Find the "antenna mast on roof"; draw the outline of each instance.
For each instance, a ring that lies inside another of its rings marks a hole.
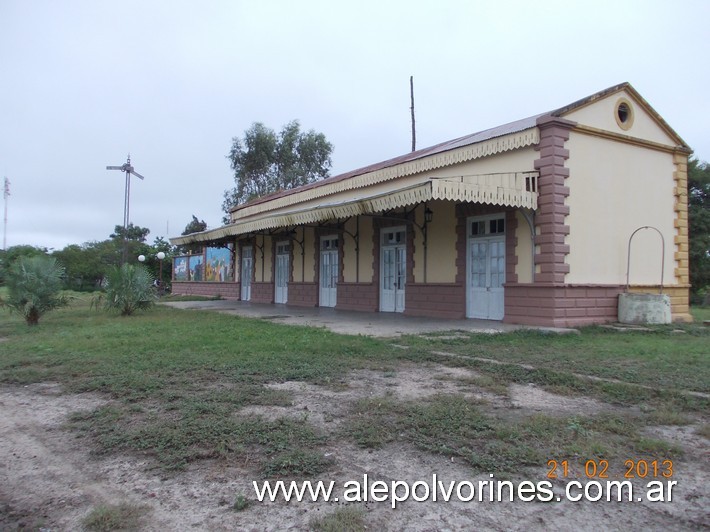
[[[413,76],[410,76],[410,84],[411,116],[412,140],[412,152],[416,151],[416,139],[415,122],[414,99]]]
[[[10,195],[10,182],[6,176],[4,179],[4,221],[3,244],[3,250],[6,250],[7,248],[6,242],[7,230],[8,199]]]

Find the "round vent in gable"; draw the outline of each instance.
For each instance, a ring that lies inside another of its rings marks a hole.
[[[615,119],[620,128],[624,130],[629,130],[633,124],[634,118],[633,108],[630,102],[624,98],[620,98],[615,105]]]

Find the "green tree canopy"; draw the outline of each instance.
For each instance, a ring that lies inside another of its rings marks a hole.
[[[111,239],[122,240],[125,234],[126,240],[143,243],[145,242],[150,231],[150,229],[141,227],[130,223],[126,229],[122,226],[116,224],[114,231],[110,236]]]
[[[186,235],[194,233],[203,231],[207,229],[207,223],[203,220],[199,220],[193,213],[192,219],[186,226],[184,230],[180,235]]]
[[[225,213],[224,222],[228,224],[230,210],[235,206],[253,199],[281,190],[289,189],[328,177],[331,164],[332,144],[328,142],[324,134],[313,131],[301,132],[299,121],[295,120],[285,125],[278,134],[261,123],[254,123],[245,133],[243,138],[234,137],[228,158],[233,171],[236,186],[225,191],[222,208]]]
[[[696,300],[710,287],[710,229],[710,165],[706,162],[701,162],[697,159],[690,159],[688,167],[689,255],[691,288],[692,294]]]
[[[204,220],[200,220],[194,215],[192,215],[192,219],[186,226],[184,230],[181,234],[183,235],[188,235],[194,233],[203,231],[207,229],[207,225]],[[199,252],[203,247],[199,244],[180,246],[176,249],[178,253],[195,253]]]
[[[53,253],[52,256],[58,259],[65,267],[66,272],[65,281],[67,287],[76,290],[92,290],[99,287],[104,276],[107,265],[102,260],[102,255],[100,252],[100,243],[88,243],[81,245],[73,244]],[[117,250],[114,246],[114,253],[117,251],[120,257],[120,249]]]
[[[47,255],[48,251],[47,248],[28,245],[19,245],[15,246],[11,246],[5,250],[0,250],[0,285],[4,282],[8,269],[15,261],[22,257],[29,257]]]

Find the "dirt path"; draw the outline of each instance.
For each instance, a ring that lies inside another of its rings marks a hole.
[[[256,503],[251,482],[259,476],[248,464],[206,461],[195,464],[185,472],[168,477],[160,473],[150,461],[139,456],[93,457],[84,441],[62,427],[70,413],[107,404],[107,399],[95,394],[67,395],[57,385],[39,384],[24,387],[0,386],[0,530],[29,529],[80,530],[82,520],[96,505],[126,502],[147,507],[141,530],[306,530],[310,519],[338,509],[338,503]],[[655,428],[654,436],[671,440],[684,447],[685,457],[675,465],[678,484],[672,503],[577,503],[406,502],[393,511],[385,502],[364,504],[370,529],[405,530],[523,530],[692,529],[710,524],[708,517],[710,472],[707,440],[695,433],[692,427]],[[310,420],[320,429],[333,434],[345,405],[359,398],[382,394],[389,391],[399,398],[414,399],[442,392],[481,394],[465,383],[474,373],[433,364],[427,367],[406,365],[389,375],[364,370],[352,373],[350,386],[338,391],[305,383],[291,382],[274,385],[294,393],[294,405],[288,408],[276,407],[253,412],[266,416],[301,415],[307,406]],[[488,476],[473,476],[469,467],[444,457],[426,454],[399,443],[372,452],[335,439],[327,452],[335,461],[334,468],[321,478],[342,483],[368,475],[372,479],[413,481],[430,479],[434,472],[443,482],[487,480]],[[533,387],[515,386],[508,397],[490,407],[510,407],[548,413],[562,406],[565,413],[604,409],[609,405],[558,397]],[[231,508],[237,494],[242,493],[253,503],[240,513]],[[525,472],[526,479],[543,480],[546,469],[542,463],[540,469]]]

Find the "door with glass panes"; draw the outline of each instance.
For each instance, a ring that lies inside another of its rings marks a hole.
[[[467,298],[467,317],[483,319],[502,320],[504,316],[504,311],[505,255],[505,214],[471,218],[468,221]]]
[[[406,262],[406,233],[404,227],[383,229],[381,234],[380,295],[380,312],[403,312],[405,304]]]
[[[288,297],[288,281],[290,274],[289,270],[290,256],[290,248],[288,242],[277,243],[276,249],[275,272],[275,303],[287,303]]]
[[[242,247],[241,270],[241,300],[248,301],[251,299],[251,286],[253,270],[253,247]]]
[[[339,270],[338,240],[337,236],[321,237],[320,256],[320,278],[319,305],[323,307],[335,307],[337,300],[337,285]]]

